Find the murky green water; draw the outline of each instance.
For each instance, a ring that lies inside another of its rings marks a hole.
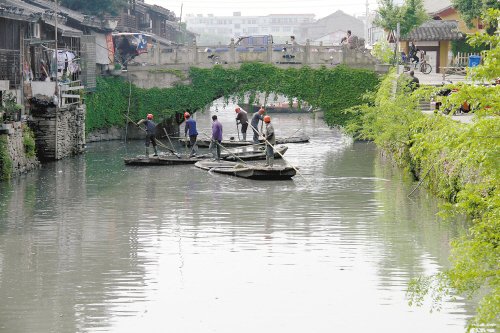
[[[420,190],[409,200],[407,195],[415,185],[379,157],[372,143],[356,143],[308,116],[280,115],[272,118],[279,136],[289,135],[301,127],[311,138],[311,143],[290,145],[285,157],[302,172],[291,181],[279,182],[253,181],[208,173],[192,166],[158,167],[124,167],[123,156],[144,152],[142,142],[113,142],[89,144],[86,155],[47,165],[41,170],[0,185],[0,332],[269,332],[406,332],[463,332],[466,320],[470,315],[470,305],[460,300],[446,303],[440,312],[429,313],[429,308],[409,308],[405,294],[408,280],[421,274],[437,272],[446,267],[450,240],[458,231],[454,224],[438,224],[436,199]],[[225,137],[236,136],[232,107],[225,113],[219,105],[219,117],[223,120]],[[209,134],[209,113],[196,115],[200,129]]]

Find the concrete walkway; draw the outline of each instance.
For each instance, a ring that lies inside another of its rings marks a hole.
[[[425,74],[415,70],[415,76],[418,78],[421,85],[441,86],[446,84],[462,82],[472,83],[471,81],[466,79],[465,75],[446,75],[446,81],[443,81],[443,75],[440,73],[433,73]],[[464,114],[454,115],[451,116],[452,119],[463,123],[472,123],[475,116],[474,114],[468,114]],[[433,105],[431,106],[430,101],[428,104],[428,107],[426,103],[420,105],[421,109],[424,114],[430,115],[434,114]],[[400,68],[400,73],[402,73],[402,68]]]

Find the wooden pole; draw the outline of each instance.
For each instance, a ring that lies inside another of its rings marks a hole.
[[[270,143],[269,142],[268,140],[264,138],[264,141],[273,148],[273,150],[277,152],[286,163],[290,166],[305,180],[308,185],[310,185],[309,181],[301,174],[299,170],[286,160],[282,154]],[[250,127],[255,130],[255,129],[250,123],[249,125]]]

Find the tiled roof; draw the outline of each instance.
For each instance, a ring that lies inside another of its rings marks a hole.
[[[55,20],[53,12],[48,12],[44,9],[18,0],[3,0],[1,4],[2,4],[3,8],[7,8],[11,11],[9,12],[18,13],[19,19],[27,21],[37,21],[41,19],[46,23],[50,25],[55,26]],[[65,19],[60,19],[57,24],[58,30],[62,35],[68,37],[79,37],[83,34],[80,30],[69,27],[64,24]],[[1,17],[6,15],[0,15]]]
[[[458,30],[458,21],[431,20],[424,23],[420,26],[414,29],[406,36],[402,36],[401,40],[428,41],[456,40],[461,39],[463,34]]]

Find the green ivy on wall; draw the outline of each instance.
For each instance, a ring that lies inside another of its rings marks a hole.
[[[26,156],[26,157],[31,158],[35,157],[36,153],[36,148],[34,132],[30,129],[27,125],[23,124],[23,144]]]
[[[268,64],[246,63],[238,69],[215,66],[209,69],[191,68],[189,72],[190,85],[180,84],[171,88],[159,88],[145,89],[139,88],[119,78],[98,78],[96,92],[88,96],[86,102],[87,106],[86,127],[87,131],[114,126],[123,126],[127,119],[123,116],[127,113],[130,95],[130,118],[137,121],[149,113],[155,114],[156,119],[168,118],[186,111],[193,112],[204,108],[218,98],[234,96],[241,101],[246,92],[255,98],[259,93],[267,96],[271,93],[282,94],[298,100],[325,111],[325,119],[331,125],[345,125],[350,118],[350,114],[343,112],[344,109],[360,104],[364,93],[368,91],[374,91],[379,81],[378,75],[373,71],[343,67],[312,69],[308,67],[283,69]]]
[[[9,154],[8,149],[8,144],[7,135],[0,135],[0,180],[7,180],[11,178],[12,172],[12,160]]]

